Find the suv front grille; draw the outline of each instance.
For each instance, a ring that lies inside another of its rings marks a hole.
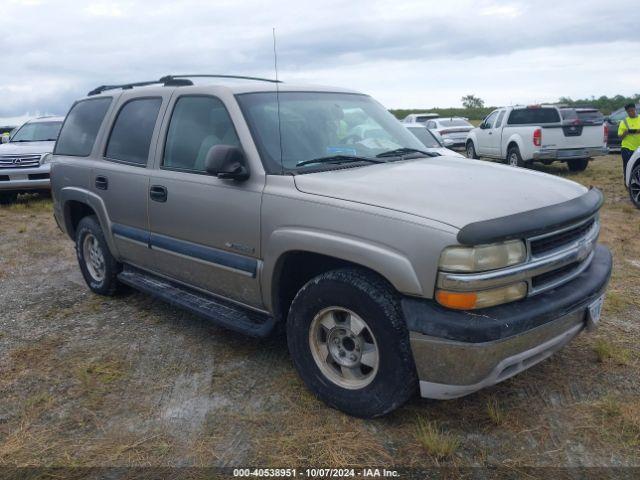
[[[552,251],[563,247],[573,242],[586,235],[594,225],[595,219],[592,219],[576,227],[534,240],[530,241],[531,255],[535,257],[540,256]]]
[[[0,169],[5,168],[22,168],[35,167],[40,165],[41,154],[6,154],[4,155],[0,155]]]

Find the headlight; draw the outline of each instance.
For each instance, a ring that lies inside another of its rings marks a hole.
[[[40,165],[42,165],[50,163],[53,157],[51,153],[47,153],[43,155],[42,154],[40,161]]]
[[[523,241],[515,240],[498,244],[470,247],[455,246],[446,248],[442,253],[440,259],[439,268],[444,271],[453,272],[480,272],[502,268],[524,262],[526,259],[526,248]]]
[[[522,299],[527,295],[527,284],[523,282],[492,289],[473,292],[459,292],[440,290],[436,290],[436,300],[443,306],[454,309],[468,310],[484,308]]]

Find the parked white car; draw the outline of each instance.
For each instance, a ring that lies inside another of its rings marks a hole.
[[[18,193],[29,191],[48,191],[50,187],[50,166],[47,160],[52,152],[61,127],[65,117],[42,117],[27,122],[13,131],[8,142],[0,145],[0,203],[9,203],[16,200]]]
[[[529,162],[538,161],[549,164],[555,161],[565,161],[571,171],[581,171],[587,168],[589,158],[607,154],[607,129],[604,124],[580,123],[563,123],[559,109],[555,106],[536,105],[507,107],[496,109],[486,117],[480,126],[470,131],[466,143],[467,158],[487,157],[505,160],[512,166],[525,167]]]
[[[460,117],[447,117],[428,120],[425,124],[428,129],[442,137],[445,146],[452,148],[464,148],[469,130],[470,132],[474,127],[467,119]]]
[[[437,153],[444,156],[465,157],[459,153],[445,147],[444,143],[438,137],[438,135],[433,133],[422,124],[417,123],[415,124],[406,125],[406,128],[415,136],[416,136],[425,147],[425,151],[430,152]]]

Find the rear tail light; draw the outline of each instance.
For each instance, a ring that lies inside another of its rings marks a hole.
[[[533,134],[533,142],[534,146],[541,146],[542,130],[539,128],[535,130]]]
[[[607,125],[605,122],[604,127],[604,135],[603,140],[605,144],[608,142],[608,136],[609,130]]]
[[[452,131],[450,130],[441,130],[440,133],[442,135],[452,133]]]

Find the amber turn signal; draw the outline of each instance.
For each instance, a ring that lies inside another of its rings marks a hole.
[[[449,308],[456,309],[466,310],[475,308],[477,300],[477,294],[473,292],[453,292],[441,290],[436,291],[436,300],[442,305]]]

